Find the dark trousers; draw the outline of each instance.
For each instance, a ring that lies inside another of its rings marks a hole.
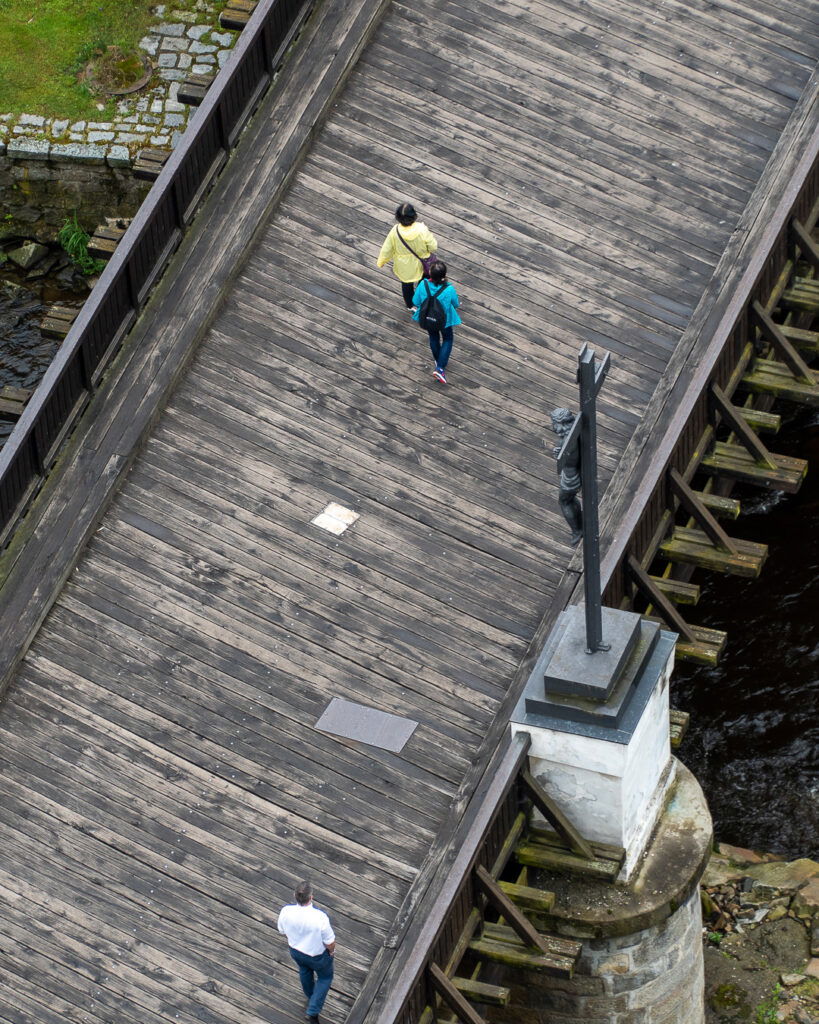
[[[318,1016],[323,1006],[333,979],[334,965],[334,960],[328,951],[316,956],[310,956],[289,946],[289,952],[299,969],[300,979],[304,993],[308,1000],[307,1016]]]
[[[442,332],[428,332],[431,351],[436,363],[436,368],[442,371],[445,370],[449,360],[453,343],[453,327],[445,327]]]
[[[402,292],[403,298],[406,306],[410,310],[413,306],[413,297],[419,282],[401,282]]]

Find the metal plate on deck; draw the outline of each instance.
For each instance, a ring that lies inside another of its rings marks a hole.
[[[315,728],[322,731],[385,749],[394,752],[400,752],[416,728],[418,723],[411,720],[339,698],[334,697],[317,722]]]

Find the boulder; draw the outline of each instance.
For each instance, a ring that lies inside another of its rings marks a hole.
[[[803,974],[790,973],[780,974],[780,983],[785,987],[792,987],[797,985],[804,981],[806,976]]]
[[[805,975],[815,978],[819,978],[819,958],[810,959],[804,969]]]
[[[24,243],[19,247],[8,252],[7,255],[11,261],[24,270],[28,270],[49,253],[49,249],[45,246],[33,241],[29,241]]]
[[[792,901],[791,908],[799,918],[807,919],[816,917],[819,912],[819,877],[814,877],[801,889],[797,892]]]
[[[780,890],[793,891],[800,888],[811,879],[819,876],[819,862],[805,858],[789,862],[772,862],[749,866],[744,869],[743,873],[756,881]]]
[[[720,856],[738,865],[756,864],[763,863],[766,859],[763,855],[751,850],[734,846],[724,843],[718,843],[718,851]]]
[[[736,867],[724,858],[712,854],[709,860],[700,884],[711,889],[742,878],[745,873],[743,868]]]

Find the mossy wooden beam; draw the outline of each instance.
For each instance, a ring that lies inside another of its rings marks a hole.
[[[551,912],[555,897],[554,893],[525,885],[501,880],[499,884],[502,890],[511,901],[523,909],[533,912],[544,914]]]
[[[689,713],[674,709],[671,709],[669,713],[670,721],[670,739],[671,747],[675,750],[679,748],[686,733],[689,725],[690,717]]]
[[[695,493],[704,506],[716,516],[722,518],[736,520],[741,512],[741,505],[740,501],[736,499],[702,491],[696,491]]]
[[[427,970],[431,984],[442,1000],[453,1012],[458,1019],[464,1024],[486,1024],[485,1020],[466,1000],[443,971],[435,963],[430,963]]]
[[[578,940],[543,933],[541,937],[544,952],[576,961],[582,950],[582,943]],[[491,941],[502,942],[515,946],[520,946],[520,940],[512,928],[500,923],[487,922],[482,933],[483,937]]]
[[[571,851],[533,842],[521,843],[516,852],[517,861],[526,866],[559,871],[567,871],[577,874],[613,881],[619,872],[619,866],[610,860],[597,858],[589,859],[581,857]]]
[[[727,643],[727,633],[723,631],[700,626],[690,626],[693,635],[690,639],[680,636],[676,642],[675,653],[676,658],[681,661],[687,661],[706,666],[713,667],[717,665]],[[648,621],[663,622],[654,616],[644,616]]]
[[[800,355],[783,334],[780,328],[757,300],[751,304],[750,311],[764,338],[768,341],[778,357],[788,368],[795,379],[803,383],[811,383],[811,371]],[[811,282],[815,287],[818,282],[812,280]]]
[[[750,428],[757,432],[777,434],[780,429],[781,425],[781,416],[777,414],[756,409],[750,407],[736,408],[737,413]]]
[[[814,407],[819,406],[819,373],[810,370],[811,377],[809,383],[796,380],[786,365],[775,360],[761,358],[756,360],[751,371],[745,374],[742,379],[742,386],[751,392],[768,394],[780,399],[784,399]]]
[[[41,333],[46,337],[51,337],[62,339],[66,337],[79,312],[78,308],[71,308],[58,305],[53,305],[47,309],[45,315],[40,323]]]
[[[568,958],[528,950],[521,945],[515,946],[505,942],[500,942],[481,937],[470,944],[471,951],[484,959],[507,966],[521,969],[538,971],[555,977],[572,978],[574,971],[574,961]]]
[[[815,272],[819,272],[819,248],[807,228],[797,218],[793,218],[790,223],[788,229],[789,240],[795,251],[794,256],[809,264]]]
[[[795,327],[788,325],[781,325],[782,332],[789,341],[804,354],[812,357],[819,354],[819,332]]]
[[[490,1005],[501,1006],[508,1005],[511,995],[511,991],[508,987],[481,982],[472,978],[454,977],[452,981],[453,985],[465,998],[474,1002]]]
[[[701,587],[694,583],[666,578],[650,576],[654,586],[668,598],[677,604],[693,606],[699,602]]]
[[[735,554],[714,546],[703,532],[694,528],[682,527],[675,527],[672,535],[661,543],[658,553],[672,562],[689,564],[725,574],[730,574],[748,578],[756,578],[760,573],[768,552],[767,545],[743,540],[733,540],[737,550]]]
[[[795,493],[799,490],[807,472],[808,462],[803,459],[770,453],[770,464],[759,464],[745,448],[735,444],[724,442],[716,442],[712,450],[701,462],[700,468],[703,472],[713,475],[726,476],[763,487]]]

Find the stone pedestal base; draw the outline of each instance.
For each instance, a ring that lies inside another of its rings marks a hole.
[[[574,978],[565,981],[530,972],[504,970],[492,979],[512,987],[512,998],[507,1008],[484,1008],[488,1020],[505,1024],[655,1024],[701,1024],[704,1020],[704,989],[699,881],[710,853],[712,832],[710,815],[700,787],[687,768],[678,763],[674,788],[641,864],[628,885],[617,885],[540,872],[528,881],[557,894],[552,914],[537,921],[544,930],[583,940],[583,954]]]

